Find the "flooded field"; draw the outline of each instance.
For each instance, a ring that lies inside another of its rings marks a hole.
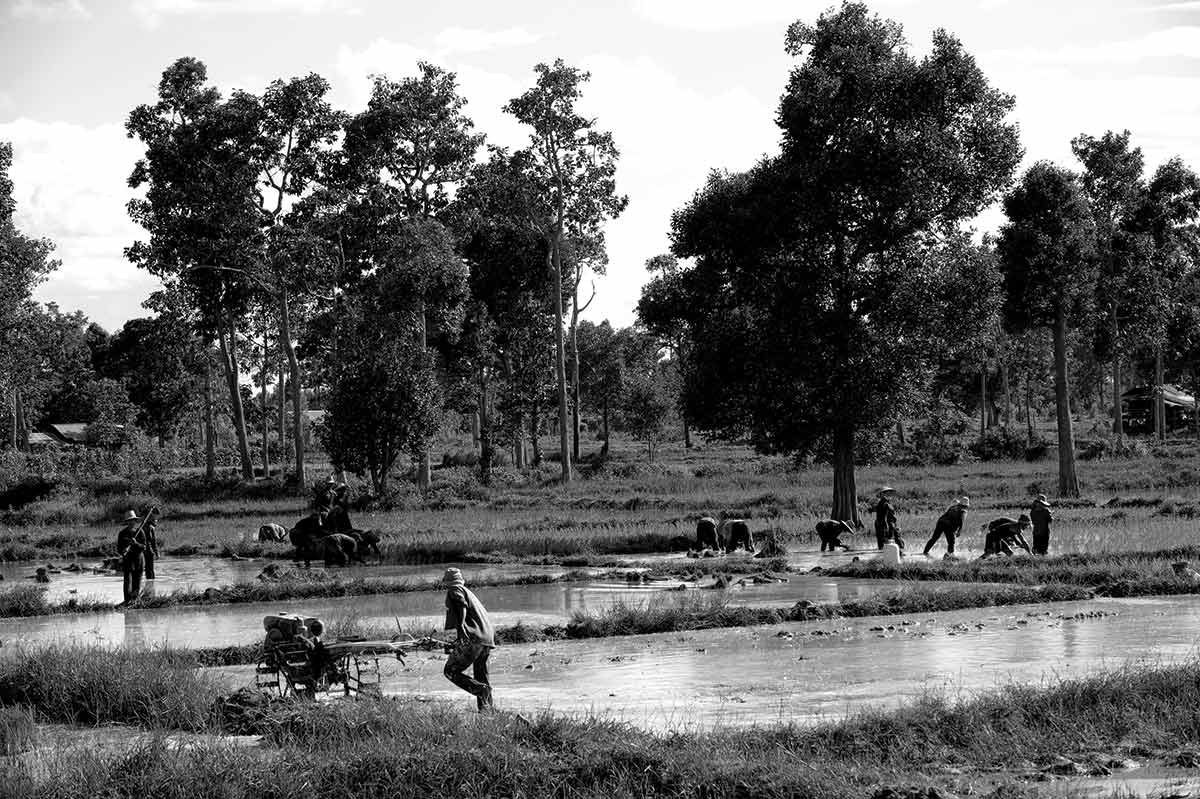
[[[654,729],[705,728],[791,722],[806,724],[841,718],[858,710],[896,707],[930,694],[961,697],[1015,683],[1041,684],[1128,665],[1176,663],[1195,656],[1200,617],[1200,597],[1127,599],[969,610],[904,618],[876,618],[507,646],[496,649],[490,664],[498,702],[505,708],[526,711],[548,709],[567,714],[599,713]],[[384,693],[437,697],[468,704],[468,698],[443,679],[443,656],[417,652],[402,669],[395,661],[385,662]],[[249,682],[251,669],[239,667],[219,670],[233,687]]]

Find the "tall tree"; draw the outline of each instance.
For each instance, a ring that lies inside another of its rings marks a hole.
[[[10,175],[13,153],[11,144],[0,141],[0,385],[5,391],[11,422],[7,439],[11,447],[23,449],[28,441],[29,424],[22,395],[34,373],[32,354],[36,351],[36,336],[28,321],[39,313],[31,300],[33,291],[60,263],[50,258],[54,245],[47,240],[30,238],[17,230],[14,220],[16,205]]]
[[[1124,430],[1121,406],[1122,380],[1121,363],[1128,350],[1125,327],[1141,322],[1147,307],[1145,289],[1146,257],[1139,239],[1128,227],[1144,189],[1143,174],[1144,159],[1140,148],[1130,147],[1130,131],[1119,134],[1109,131],[1099,138],[1082,134],[1071,141],[1072,150],[1084,168],[1081,178],[1081,186],[1090,203],[1096,230],[1096,244],[1102,278],[1098,284],[1098,300],[1107,312],[1108,322],[1099,340],[1101,353],[1107,350],[1112,365],[1112,408],[1113,430],[1119,440],[1123,439]]]
[[[138,241],[125,250],[128,259],[171,284],[176,284],[197,310],[200,332],[207,341],[218,340],[244,480],[254,478],[240,387],[241,367],[238,339],[256,288],[252,277],[263,252],[262,208],[258,184],[259,164],[255,157],[260,143],[260,109],[256,97],[238,92],[224,102],[216,88],[206,86],[207,68],[195,58],[181,58],[165,70],[158,87],[158,102],[134,108],[125,124],[130,137],[139,138],[147,148],[128,179],[131,188],[145,187],[145,196],[129,202],[129,215],[149,233],[149,241]]]
[[[682,373],[686,371],[687,344],[692,332],[688,324],[684,307],[693,300],[687,294],[681,275],[678,259],[668,254],[661,254],[646,260],[645,269],[654,276],[643,287],[637,310],[639,321],[648,331],[659,337],[662,345],[671,349],[673,358]],[[678,410],[682,423],[685,449],[692,446],[688,414],[682,404],[683,394],[679,393],[681,404]]]
[[[937,239],[987,206],[1010,179],[1021,154],[1015,126],[1005,121],[1014,100],[994,89],[958,41],[944,31],[935,32],[930,53],[919,60],[907,53],[900,25],[869,14],[864,4],[848,3],[810,25],[798,21],[788,29],[787,51],[804,59],[792,73],[777,118],[783,132],[783,152],[742,175],[713,174],[691,203],[673,217],[673,253],[698,260],[683,276],[694,309],[687,318],[693,329],[684,389],[689,413],[705,428],[726,435],[748,435],[760,449],[830,456],[834,468],[833,518],[859,523],[854,455],[857,434],[891,424],[916,400],[934,352],[946,341],[962,337],[975,321],[953,313],[964,286],[957,258],[930,256],[943,250]]]
[[[438,218],[450,203],[449,187],[465,179],[484,137],[473,132],[473,124],[463,111],[466,101],[459,93],[456,75],[430,63],[418,63],[418,75],[395,81],[376,76],[368,108],[347,124],[344,148],[349,169],[368,189],[368,202],[376,216],[374,253],[395,252],[388,243],[396,226],[405,220]],[[435,295],[419,293],[416,320],[422,346],[428,346],[430,315],[423,310],[425,304],[439,301]],[[418,456],[418,484],[427,491],[431,479],[428,447]],[[414,281],[412,289],[422,291],[437,281]]]
[[[303,425],[303,377],[295,346],[295,305],[311,296],[330,271],[331,254],[318,235],[304,226],[304,214],[291,214],[294,204],[319,181],[324,158],[345,122],[345,115],[333,109],[326,98],[330,86],[319,74],[273,81],[261,97],[260,141],[257,156],[268,248],[258,282],[266,289],[269,304],[273,305],[278,325],[278,344],[290,376],[295,478],[300,489],[306,484]],[[264,401],[266,394],[266,374],[262,375]]]
[[[579,114],[576,105],[590,74],[568,66],[559,58],[551,66],[541,63],[535,66],[536,85],[507,104],[504,109],[532,128],[531,145],[525,154],[537,192],[531,216],[547,243],[546,264],[554,279],[555,368],[558,385],[558,412],[562,481],[572,481],[570,424],[563,325],[564,261],[569,240],[596,239],[605,220],[617,217],[627,205],[627,198],[616,193],[615,175],[618,152],[610,133],[596,129],[594,121]]]
[[[997,245],[1004,273],[1006,319],[1016,330],[1035,326],[1048,327],[1052,330],[1055,373],[1055,388],[1059,453],[1059,494],[1071,497],[1079,496],[1079,483],[1076,473],[1067,354],[1069,325],[1082,320],[1094,298],[1097,271],[1094,255],[1094,219],[1075,174],[1052,164],[1040,161],[1027,171],[1020,182],[1004,199],[1004,209],[1008,220],[1002,227]]]

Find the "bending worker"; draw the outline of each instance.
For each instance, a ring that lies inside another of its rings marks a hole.
[[[955,549],[955,538],[961,531],[965,516],[969,506],[969,497],[963,496],[957,499],[937,520],[933,533],[924,548],[923,555],[928,556],[933,547],[941,536],[945,536],[947,544],[946,557],[953,556]]]
[[[452,567],[446,570],[442,581],[447,586],[445,630],[456,630],[457,638],[449,652],[443,674],[455,685],[476,697],[478,710],[482,712],[494,708],[493,695],[489,680],[487,663],[491,649],[495,648],[494,628],[485,608],[475,595],[467,588],[461,571]],[[468,667],[472,668],[473,676],[469,678],[464,672]]]
[[[1011,556],[1013,552],[1012,547],[1015,545],[1030,553],[1030,547],[1022,534],[1032,526],[1029,516],[1022,513],[1018,521],[1005,517],[995,519],[986,526],[985,548],[981,557],[1003,554]]]
[[[829,551],[834,552],[838,546],[845,550],[849,549],[848,545],[842,542],[839,536],[843,533],[853,535],[854,530],[849,523],[841,520],[826,519],[817,522],[814,528],[821,542],[821,552]]]

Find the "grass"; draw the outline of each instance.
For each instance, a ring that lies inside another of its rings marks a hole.
[[[733,445],[664,446],[659,464],[645,464],[634,442],[615,441],[615,454],[602,472],[565,486],[507,469],[499,470],[495,486],[483,490],[464,467],[436,470],[433,492],[398,509],[355,513],[356,525],[383,530],[385,559],[390,562],[427,563],[459,560],[474,553],[492,553],[506,559],[622,556],[663,550],[674,536],[692,536],[696,518],[706,513],[744,516],[756,531],[776,528],[791,546],[816,548],[811,524],[827,514],[831,491],[828,467],[794,468],[786,458],[760,455]],[[1200,457],[1191,446],[1170,448],[1159,457],[1079,463],[1085,501],[1060,506],[1051,546],[1060,552],[1180,547],[1192,541],[1193,516],[1200,507]],[[1019,511],[1039,489],[1054,494],[1055,464],[1047,461],[978,463],[938,467],[861,467],[856,475],[865,501],[876,486],[888,483],[897,487],[901,526],[916,545],[932,530],[934,520],[954,496],[965,493],[972,497],[970,524]],[[165,552],[217,555],[226,552],[246,556],[291,557],[290,546],[242,542],[242,534],[268,521],[289,525],[307,513],[305,498],[280,495],[238,497],[222,485],[208,488],[191,480],[187,491],[168,496],[160,535]],[[51,497],[0,523],[0,560],[60,559],[101,556],[113,553],[116,528],[108,521],[126,505],[153,502],[169,489],[159,486],[154,494],[109,494],[89,501],[72,495]],[[964,548],[981,549],[982,539],[964,541]]]
[[[1193,709],[1200,703],[1200,663],[1165,668],[1120,670],[1046,686],[1013,684],[997,692],[962,700],[933,693],[900,709],[866,711],[844,721],[812,727],[782,725],[656,735],[604,718],[567,718],[546,713],[527,719],[503,712],[488,716],[458,713],[442,703],[384,700],[311,704],[271,703],[244,721],[263,736],[264,746],[250,749],[200,742],[181,748],[159,738],[116,753],[89,748],[52,753],[14,763],[5,786],[12,799],[83,795],[184,797],[199,796],[256,799],[303,795],[354,797],[392,796],[725,797],[832,797],[886,795],[883,790],[914,791],[1011,798],[1037,795],[1036,785],[1014,780],[1016,774],[1036,774],[1062,756],[1085,765],[1115,756],[1168,761],[1182,749],[1200,744],[1200,724]],[[162,670],[161,659],[144,664]]]
[[[837,577],[895,579],[914,581],[936,581],[1004,583],[1031,585],[1057,583],[1092,587],[1099,595],[1124,596],[1197,593],[1200,589],[1195,582],[1175,576],[1172,563],[1200,561],[1200,545],[1177,548],[1138,552],[1073,553],[1046,557],[997,557],[975,560],[906,560],[902,568],[889,567],[875,560],[864,560],[823,569],[822,574]]]

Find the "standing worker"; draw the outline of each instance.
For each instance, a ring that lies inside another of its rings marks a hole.
[[[142,533],[142,524],[134,509],[129,509],[124,518],[124,525],[118,534],[117,549],[120,557],[123,576],[123,605],[128,605],[137,600],[141,593],[145,562],[144,558],[145,542]]]
[[[1045,494],[1039,494],[1030,509],[1029,515],[1031,519],[1033,529],[1032,534],[1032,554],[1045,556],[1048,552],[1048,544],[1050,532],[1050,524],[1052,520],[1051,506]]]
[[[946,558],[953,557],[955,550],[955,538],[961,531],[965,516],[969,506],[969,497],[961,496],[937,520],[933,534],[924,547],[923,555],[928,556],[933,547],[941,536],[945,535],[947,544]]]
[[[477,697],[477,707],[480,712],[494,708],[493,695],[489,680],[487,663],[491,649],[495,648],[494,628],[485,608],[475,595],[467,588],[461,571],[452,567],[446,570],[442,581],[447,586],[445,630],[456,630],[457,639],[449,649],[443,675],[457,686]],[[472,668],[473,676],[469,677],[464,673],[468,666]]]
[[[905,547],[901,538],[894,507],[891,501],[896,489],[886,486],[880,490],[875,509],[875,530],[877,538],[878,548],[882,550],[887,540],[893,539],[901,551]]]
[[[145,548],[143,554],[145,568],[144,573],[145,581],[155,580],[155,562],[158,557],[157,520],[159,513],[158,507],[153,507],[147,516],[142,526]]]

